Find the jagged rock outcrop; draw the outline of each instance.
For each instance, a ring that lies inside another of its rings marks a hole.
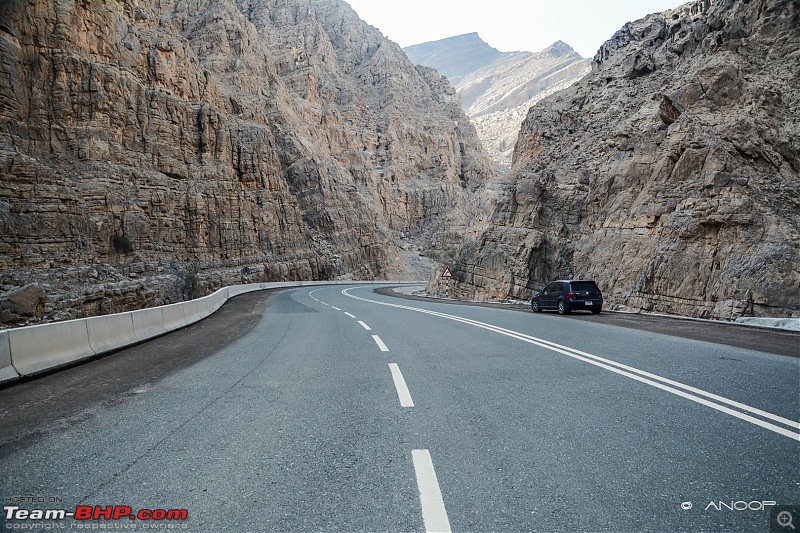
[[[0,293],[4,324],[92,315],[164,303],[186,297],[186,280],[196,276],[204,293],[224,283],[239,282],[243,265],[251,268],[250,280],[419,277],[406,266],[404,254],[421,249],[434,256],[465,224],[470,196],[492,173],[479,142],[448,81],[429,69],[412,66],[400,48],[364,22],[341,0],[160,0],[111,0],[104,2],[53,0],[6,0],[0,4],[0,283],[3,292],[34,284],[48,295],[40,313],[25,317]]]
[[[533,106],[523,125],[515,150],[512,173],[487,226],[478,238],[464,247],[455,274],[459,282],[455,292],[463,297],[514,297],[524,299],[551,279],[570,276],[595,278],[601,286],[611,308],[727,319],[746,314],[765,316],[800,316],[800,153],[796,141],[800,135],[800,3],[788,0],[702,0],[625,25],[597,52],[590,76]]]
[[[568,44],[559,41],[539,52],[500,52],[488,45],[476,33],[472,33],[403,48],[414,63],[433,67],[444,73],[455,87],[462,101],[462,105],[473,124],[498,173],[505,174],[510,169],[513,152],[520,126],[530,107],[543,98],[571,85],[590,71],[590,60],[581,58]]]

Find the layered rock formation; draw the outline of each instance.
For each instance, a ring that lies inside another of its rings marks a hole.
[[[120,311],[172,301],[240,280],[242,266],[250,268],[250,280],[417,277],[403,257],[418,248],[436,257],[444,244],[462,232],[471,194],[492,172],[478,140],[448,81],[430,69],[412,66],[400,48],[358,18],[348,5],[338,0],[192,0],[78,2],[63,0],[8,0],[0,4],[0,289],[0,323],[15,324]],[[24,286],[29,297],[21,299],[16,291]]]
[[[463,107],[475,127],[484,146],[492,159],[495,170],[501,175],[508,172],[520,127],[530,107],[543,98],[571,85],[590,71],[590,60],[581,58],[569,45],[560,41],[539,52],[500,52],[488,45],[475,32],[438,41],[411,46],[403,49],[414,63],[434,67],[448,77],[461,98]]]
[[[800,136],[800,4],[789,0],[701,0],[626,25],[605,44],[594,58],[591,74],[569,88],[546,99],[529,111],[515,148],[513,170],[482,235],[464,247],[454,275],[460,280],[456,292],[463,297],[530,297],[531,291],[558,277],[585,277],[597,279],[611,308],[726,319],[746,314],[765,316],[800,316],[800,152],[796,141]]]

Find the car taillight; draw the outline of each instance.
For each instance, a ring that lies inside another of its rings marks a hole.
[[[567,296],[568,299],[572,299],[576,298],[576,293],[574,292],[568,292],[566,296]]]
[[[603,296],[601,291],[599,289],[597,292],[597,298],[602,298]]]

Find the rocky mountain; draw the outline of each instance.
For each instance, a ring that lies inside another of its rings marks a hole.
[[[480,138],[491,157],[496,171],[501,174],[508,173],[519,128],[530,107],[543,98],[571,85],[590,71],[590,60],[581,58],[569,45],[560,41],[539,52],[499,52],[481,39],[477,32],[403,48],[413,63],[434,67],[449,78],[461,98],[463,107],[475,126]]]
[[[477,32],[476,32],[441,39],[414,45],[402,48],[414,64],[429,66],[436,69],[457,86],[467,77],[479,70],[490,65],[497,60],[507,57],[513,54],[500,52],[481,39]]]
[[[789,0],[701,0],[627,24],[608,41],[593,59],[591,75],[534,106],[526,117],[515,148],[512,172],[501,189],[489,221],[462,250],[455,271],[458,296],[479,298],[510,297],[525,299],[551,279],[571,276],[597,279],[611,308],[723,319],[741,316],[800,316],[800,152],[796,141],[800,136],[800,3]]]
[[[241,280],[244,266],[251,280],[418,277],[419,251],[434,257],[463,233],[472,194],[492,173],[487,159],[450,83],[431,68],[413,66],[400,48],[358,18],[345,2],[338,0],[192,0],[76,2],[69,0],[6,0],[0,3],[0,293],[0,324],[12,325],[116,312],[183,299]]]

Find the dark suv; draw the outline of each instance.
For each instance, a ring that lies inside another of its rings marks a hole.
[[[589,310],[594,314],[600,313],[603,305],[603,298],[601,292],[593,280],[559,280],[548,284],[543,290],[534,292],[531,302],[532,312],[539,312],[545,309],[557,309],[560,314],[566,314],[574,310]]]

